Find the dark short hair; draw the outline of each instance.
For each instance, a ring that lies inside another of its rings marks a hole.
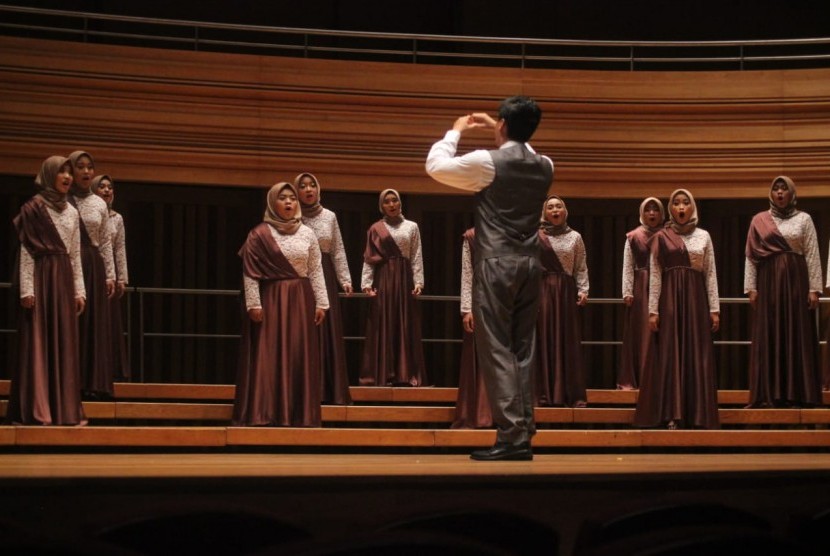
[[[536,102],[531,98],[524,96],[514,96],[506,99],[501,103],[498,113],[500,119],[505,121],[507,129],[507,137],[512,140],[523,143],[528,141],[534,133],[541,119],[542,112]]]

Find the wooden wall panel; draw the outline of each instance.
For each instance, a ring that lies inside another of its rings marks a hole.
[[[441,136],[457,115],[474,110],[494,111],[499,99],[518,92],[535,96],[546,114],[533,146],[556,160],[555,189],[564,196],[598,198],[665,196],[678,185],[691,188],[699,198],[758,197],[776,174],[787,173],[797,181],[801,197],[830,195],[828,159],[830,152],[830,69],[730,72],[621,72],[472,68],[323,60],[151,49],[0,37],[0,174],[33,175],[46,156],[85,147],[95,155],[99,168],[122,180],[147,183],[258,186],[295,176],[299,169],[313,170],[332,191],[376,191],[392,185],[403,192],[445,194],[454,192],[425,176],[423,162],[431,143]],[[491,147],[490,135],[485,133],[463,139],[462,150]]]

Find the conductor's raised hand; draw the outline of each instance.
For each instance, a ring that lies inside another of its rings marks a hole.
[[[487,128],[491,129],[496,127],[497,121],[488,114],[486,113],[473,113],[471,116],[474,121],[478,127]]]

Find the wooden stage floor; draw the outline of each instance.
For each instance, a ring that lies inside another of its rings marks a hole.
[[[755,473],[830,472],[830,453],[650,454],[537,454],[532,462],[478,462],[470,460],[466,454],[443,455],[423,454],[232,454],[225,453],[147,454],[0,454],[0,479],[82,479],[109,478],[129,479],[152,478],[240,478],[244,477],[305,478],[370,477],[375,478],[485,476],[610,477],[616,475],[658,475]]]

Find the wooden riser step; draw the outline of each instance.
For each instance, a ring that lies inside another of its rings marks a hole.
[[[120,400],[128,399],[181,400],[226,401],[234,399],[235,385],[146,383],[115,383],[115,397]],[[418,388],[400,387],[350,387],[350,393],[355,403],[421,403],[454,404],[457,398],[457,387],[422,387]],[[589,389],[587,392],[589,405],[636,405],[638,390],[623,390]],[[749,399],[748,390],[719,390],[718,395],[718,405],[746,405]],[[0,397],[8,397],[10,380],[0,380]],[[823,396],[823,403],[830,405],[830,391],[824,391]]]
[[[159,420],[182,421],[230,421],[232,414],[232,405],[227,403],[113,402],[83,402],[85,413],[94,425],[94,420]],[[322,419],[324,423],[413,423],[435,423],[449,425],[455,418],[454,407],[418,406],[358,406],[327,406],[322,406]],[[723,408],[718,411],[722,425],[807,425],[830,424],[830,409],[733,409]],[[629,425],[633,423],[634,408],[557,408],[537,407],[534,412],[538,424],[604,424]],[[8,402],[0,399],[0,417],[5,417]]]
[[[471,448],[491,445],[496,438],[493,430],[372,429],[322,428],[168,427],[14,427],[2,426],[0,430],[0,446],[133,447],[225,447],[238,446],[261,447],[362,447],[393,448],[404,447],[429,449],[440,448]],[[696,431],[638,430],[540,430],[534,439],[534,448],[595,448],[602,449],[637,448],[830,448],[830,431],[773,431],[739,430]]]

